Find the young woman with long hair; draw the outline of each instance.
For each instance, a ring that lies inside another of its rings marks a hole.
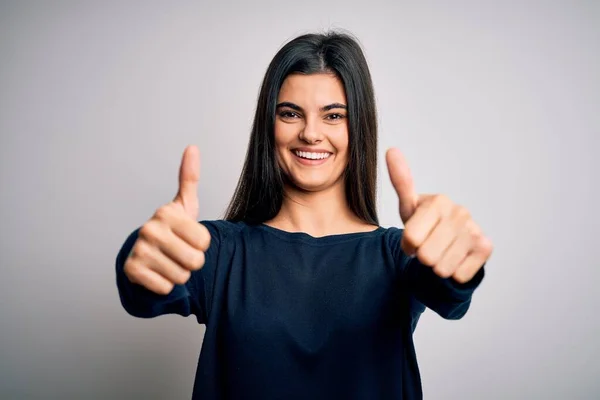
[[[199,150],[191,145],[184,152],[179,175],[179,190],[173,201],[159,208],[145,224],[130,235],[116,258],[117,283],[122,304],[129,314],[146,319],[164,314],[194,315],[206,328],[195,380],[193,399],[421,399],[422,389],[412,336],[419,317],[427,306],[446,319],[460,319],[469,307],[473,293],[485,275],[483,267],[493,248],[466,210],[443,195],[418,195],[415,190],[407,163],[397,148],[386,153],[389,174],[398,196],[404,229],[379,227],[376,208],[377,120],[373,87],[367,63],[358,42],[345,33],[301,35],[283,46],[270,63],[261,88],[243,171],[224,220],[198,221]]]

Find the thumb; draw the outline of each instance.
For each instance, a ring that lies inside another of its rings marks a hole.
[[[407,162],[400,150],[391,147],[386,154],[386,160],[390,178],[398,196],[400,205],[400,215],[403,223],[406,223],[414,213],[418,204],[418,196],[415,190],[413,179]]]
[[[196,220],[198,219],[199,205],[199,201],[197,192],[200,173],[200,158],[199,149],[195,146],[187,146],[183,154],[179,172],[179,188],[174,200],[175,203],[179,203],[190,217]]]

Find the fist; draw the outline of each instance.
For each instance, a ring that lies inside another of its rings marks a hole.
[[[405,227],[401,245],[404,252],[409,255],[416,256],[421,263],[432,268],[437,275],[443,278],[451,278],[460,283],[466,283],[478,272],[491,255],[493,247],[491,242],[482,232],[480,228],[473,220],[468,210],[452,201],[446,195],[418,195],[415,190],[413,180],[407,164],[402,154],[396,149],[392,149],[387,152],[386,157],[390,178],[399,198],[400,215]]]
[[[158,294],[168,295],[176,284],[185,284],[189,279],[192,272],[203,267],[205,260],[205,253],[208,249],[210,244],[210,234],[206,227],[197,222],[199,207],[199,202],[197,193],[200,165],[198,148],[190,145],[184,152],[179,173],[179,187],[178,192],[173,201],[160,207],[148,221],[140,228],[138,237],[124,266],[124,273],[131,282],[141,285]]]

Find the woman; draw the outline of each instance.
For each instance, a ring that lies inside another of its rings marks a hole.
[[[405,230],[379,227],[375,204],[377,145],[376,110],[370,74],[360,46],[347,34],[308,34],[292,40],[277,53],[268,69],[261,89],[244,169],[224,221],[198,221],[199,151],[191,146],[183,153],[178,194],[172,202],[158,209],[152,218],[128,237],[117,258],[117,282],[123,307],[134,316],[147,318],[169,313],[195,316],[206,328],[195,381],[193,399],[332,399],[421,399],[422,393],[412,336],[419,316],[427,306],[447,319],[459,319],[468,309],[472,294],[485,275],[482,267],[491,253],[491,245],[465,210],[442,195],[416,195],[406,162],[397,149],[386,153],[390,177],[398,195]]]

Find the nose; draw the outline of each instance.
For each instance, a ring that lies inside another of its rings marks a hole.
[[[309,144],[315,144],[320,143],[323,139],[322,135],[320,132],[318,121],[318,118],[307,118],[306,123],[302,129],[299,134],[299,139]]]

